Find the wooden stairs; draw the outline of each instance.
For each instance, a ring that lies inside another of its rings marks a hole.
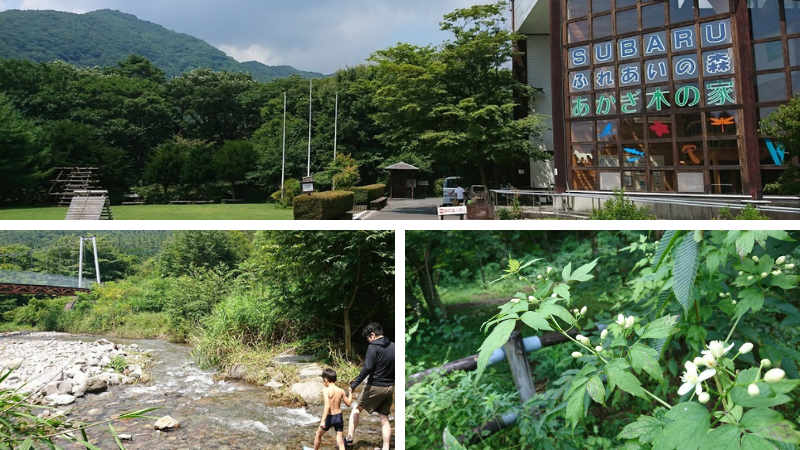
[[[56,167],[57,175],[55,179],[51,180],[52,184],[48,195],[56,197],[57,206],[69,206],[77,190],[92,191],[101,189],[98,182],[96,171],[99,169],[95,167]]]
[[[113,220],[110,204],[107,194],[108,192],[104,190],[79,190],[75,191],[70,203],[65,220]]]

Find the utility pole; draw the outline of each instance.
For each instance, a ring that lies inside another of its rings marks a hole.
[[[311,144],[312,122],[312,97],[313,79],[310,80],[309,97],[309,122],[308,145],[308,149],[307,172],[307,177],[310,177],[311,150]]]

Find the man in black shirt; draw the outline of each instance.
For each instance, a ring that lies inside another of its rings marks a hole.
[[[348,435],[344,442],[350,447],[353,442],[353,434],[358,424],[360,412],[366,409],[370,414],[377,411],[381,421],[383,445],[381,450],[389,450],[391,435],[391,427],[388,417],[392,406],[394,390],[394,343],[384,336],[382,328],[378,323],[371,323],[364,328],[362,334],[369,342],[364,367],[358,376],[351,384],[349,389],[351,397],[354,389],[368,376],[367,384],[362,394],[357,407],[353,409],[350,419]]]

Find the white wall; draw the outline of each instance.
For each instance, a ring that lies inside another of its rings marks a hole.
[[[553,93],[551,86],[550,35],[527,35],[527,52],[528,84],[534,87],[542,89],[544,93],[535,95],[534,108],[536,112],[548,116],[546,121],[548,129],[543,135],[542,149],[553,153],[552,112]],[[538,188],[549,188],[554,185],[553,164],[552,160],[548,162],[531,162],[531,186]]]

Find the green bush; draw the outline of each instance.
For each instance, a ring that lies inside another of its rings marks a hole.
[[[289,179],[284,182],[284,186],[285,194],[280,190],[274,192],[271,196],[272,199],[282,207],[285,208],[292,206],[294,197],[300,193],[300,182],[296,179]]]
[[[310,195],[300,195],[294,198],[294,220],[324,220],[337,219],[352,209],[354,202],[354,193],[349,191],[329,191],[327,192],[314,193]]]
[[[637,207],[633,201],[625,198],[624,191],[615,189],[613,192],[612,197],[607,200],[600,209],[593,209],[592,213],[589,218],[591,220],[655,220],[656,216],[651,211],[649,207]]]
[[[741,211],[738,215],[733,214],[729,207],[720,208],[718,212],[718,218],[721,220],[769,220],[768,216],[764,215],[752,205],[748,204]]]
[[[201,322],[203,318],[212,312],[217,303],[226,296],[230,285],[230,281],[223,267],[218,267],[214,269],[192,269],[188,275],[179,277],[175,288],[166,299],[165,309],[167,313],[170,330],[171,339],[177,342],[186,341],[191,333]]]
[[[386,184],[373,184],[371,185],[354,187],[350,189],[354,195],[354,204],[361,205],[369,204],[369,202],[385,195],[386,188]]]

